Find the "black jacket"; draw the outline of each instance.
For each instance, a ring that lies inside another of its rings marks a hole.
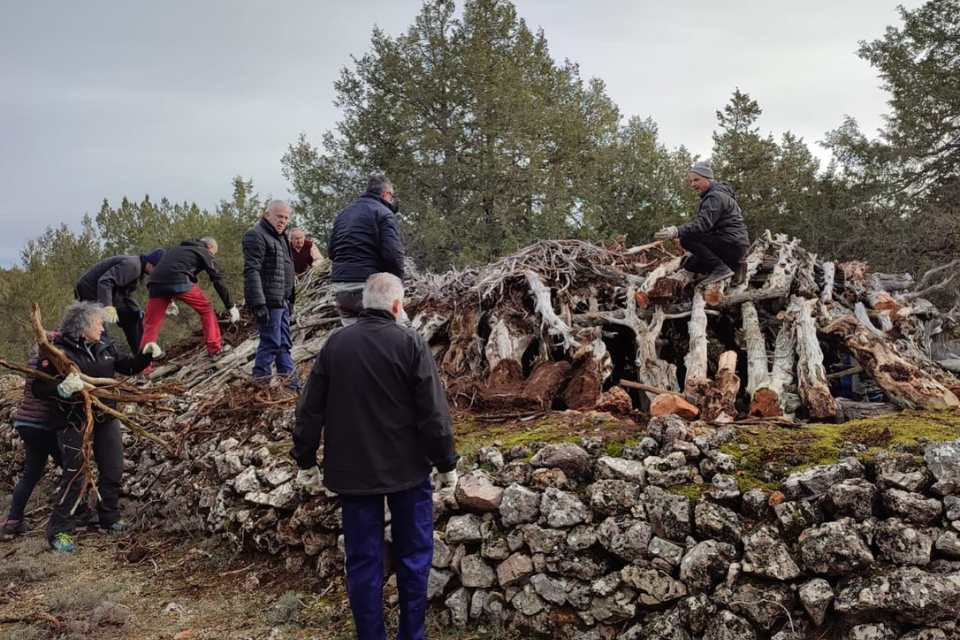
[[[105,259],[96,264],[80,278],[75,287],[75,295],[78,300],[97,302],[105,306],[140,308],[132,296],[138,285],[143,272],[143,262],[140,256],[129,256],[123,255]]]
[[[392,493],[416,486],[428,476],[433,465],[441,472],[451,471],[457,462],[447,401],[430,349],[422,337],[413,330],[399,325],[388,311],[364,310],[357,323],[331,333],[318,356],[298,404],[292,455],[302,470],[317,465],[316,456],[321,437],[324,442],[324,486],[338,494],[367,495]]]
[[[746,247],[750,245],[748,231],[739,206],[735,199],[735,193],[729,184],[715,181],[711,181],[710,186],[701,195],[697,215],[695,219],[679,227],[678,231],[680,238],[695,234],[707,233],[736,245]]]
[[[244,293],[246,305],[251,308],[262,306],[273,308],[280,308],[292,298],[296,278],[290,245],[286,234],[280,234],[266,219],[262,219],[244,234],[242,242],[244,258]]]
[[[203,243],[195,240],[183,241],[179,246],[166,250],[163,257],[151,273],[147,286],[151,297],[163,297],[183,292],[182,286],[196,284],[200,271],[206,271],[225,307],[229,309],[233,304],[228,290],[225,284],[225,277],[216,264],[213,255]]]
[[[99,342],[91,344],[81,338],[77,339],[62,334],[54,337],[53,344],[62,350],[67,357],[76,364],[81,373],[97,378],[113,378],[117,373],[127,375],[140,373],[152,362],[152,358],[144,353],[129,357],[121,357],[113,344],[105,334]],[[42,401],[50,401],[50,427],[58,430],[67,427],[82,428],[85,421],[84,407],[79,393],[68,399],[61,398],[56,388],[63,379],[49,360],[41,357],[37,368],[41,371],[57,377],[55,381],[49,382],[37,379],[32,382],[32,391],[35,397]],[[95,420],[99,423],[109,422],[112,418],[94,410]],[[113,406],[114,402],[106,401],[107,406]]]
[[[367,193],[336,215],[328,245],[328,257],[331,261],[331,282],[363,282],[373,273],[390,272],[402,279],[404,251],[392,206],[380,197],[371,193]]]

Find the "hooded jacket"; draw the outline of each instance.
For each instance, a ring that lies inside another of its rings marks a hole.
[[[213,255],[205,245],[196,239],[182,242],[179,246],[168,249],[151,274],[147,286],[151,297],[164,297],[187,291],[197,282],[199,273],[204,270],[210,278],[225,307],[229,309],[233,304],[225,282],[225,276],[218,268]]]
[[[395,207],[375,194],[367,192],[336,216],[328,243],[328,257],[331,261],[331,282],[364,282],[372,273],[389,272],[402,279],[403,271],[404,250],[396,222]]]
[[[712,180],[710,186],[701,194],[696,218],[678,228],[678,233],[681,239],[695,234],[709,234],[732,244],[745,247],[749,246],[749,234],[733,189],[729,184]]]
[[[324,445],[323,467],[325,487],[336,493],[350,495],[372,495],[398,492],[423,483],[434,466],[441,472],[452,471],[457,461],[447,400],[430,348],[415,330],[399,325],[389,311],[366,309],[356,324],[332,332],[319,354],[298,403],[292,455],[302,470],[317,466],[316,454],[322,438]]]

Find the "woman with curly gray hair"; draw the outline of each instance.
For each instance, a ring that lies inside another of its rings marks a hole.
[[[156,342],[145,344],[140,354],[122,358],[104,332],[104,309],[99,303],[77,302],[67,308],[62,321],[59,334],[53,342],[77,367],[80,373],[72,372],[65,376],[59,375],[50,360],[41,359],[38,369],[57,377],[53,382],[35,380],[31,387],[36,397],[51,400],[50,422],[57,431],[62,457],[63,473],[47,529],[48,542],[55,551],[70,553],[75,549],[73,534],[75,523],[73,511],[78,499],[82,483],[78,477],[82,464],[82,442],[86,416],[82,398],[78,393],[87,385],[80,374],[93,378],[112,378],[118,373],[127,375],[139,373],[163,354]],[[94,456],[98,469],[99,527],[111,532],[121,532],[126,524],[120,519],[119,496],[123,464],[121,425],[115,418],[95,412],[93,442]]]

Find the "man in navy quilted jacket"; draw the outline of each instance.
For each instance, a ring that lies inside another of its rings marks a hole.
[[[333,284],[338,311],[344,326],[355,323],[362,308],[362,291],[364,283],[371,274],[384,272],[391,273],[402,279],[403,273],[404,250],[396,217],[397,207],[394,201],[394,187],[384,174],[375,173],[369,176],[366,192],[349,206],[338,213],[335,219],[328,243],[328,256],[331,261],[331,280]]]

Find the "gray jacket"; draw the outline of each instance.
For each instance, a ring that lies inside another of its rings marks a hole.
[[[105,306],[138,306],[131,297],[137,287],[143,271],[143,265],[140,256],[121,255],[105,259],[95,265],[80,278],[75,287],[75,295],[78,300],[97,302]]]

